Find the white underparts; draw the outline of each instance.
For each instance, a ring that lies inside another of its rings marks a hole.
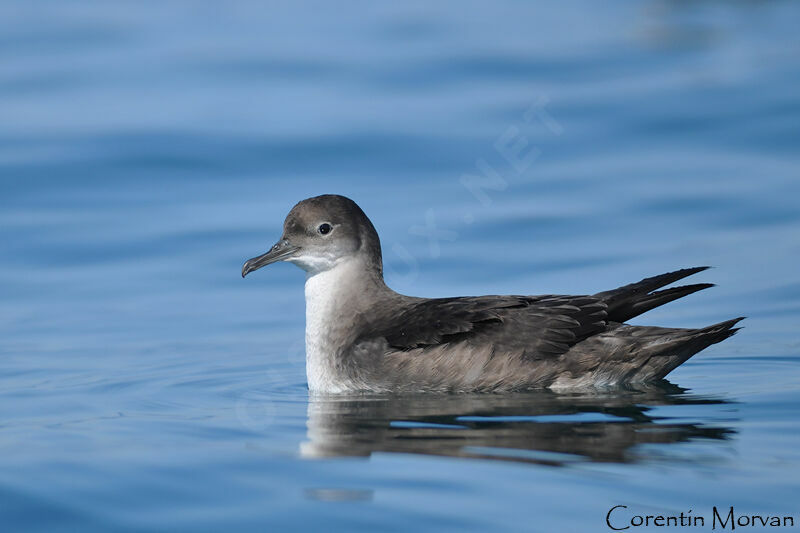
[[[353,290],[352,281],[357,279],[363,268],[356,260],[349,259],[339,262],[329,269],[316,272],[309,272],[305,284],[306,316],[306,367],[309,390],[313,392],[331,393],[344,392],[349,388],[345,378],[335,368],[338,347],[336,342],[338,326],[343,326],[337,319],[339,315],[343,297]]]

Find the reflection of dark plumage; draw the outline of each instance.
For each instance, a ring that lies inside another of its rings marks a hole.
[[[732,429],[716,424],[703,424],[671,421],[662,412],[656,418],[649,413],[657,406],[692,405],[701,410],[704,404],[721,404],[723,400],[686,395],[684,390],[665,382],[605,393],[593,392],[561,394],[545,390],[501,395],[470,394],[466,395],[430,395],[315,398],[309,403],[308,440],[300,449],[306,457],[367,456],[377,452],[425,454],[516,461],[558,465],[589,460],[597,462],[634,462],[652,457],[669,457],[669,445],[696,440],[726,440],[734,434]],[[645,444],[659,444],[656,448],[645,448]]]
[[[489,296],[429,299],[405,296],[388,289],[383,280],[380,240],[372,224],[355,202],[341,196],[329,195],[304,200],[295,206],[285,220],[283,237],[270,252],[246,262],[242,275],[277,260],[291,261],[309,272],[306,284],[307,324],[306,334],[309,387],[317,392],[507,391],[540,388],[569,389],[639,383],[660,379],[699,351],[734,334],[740,317],[700,329],[666,328],[628,325],[624,322],[654,308],[711,286],[704,283],[663,289],[668,285],[708,267],[689,268],[656,276],[616,289],[585,296]]]

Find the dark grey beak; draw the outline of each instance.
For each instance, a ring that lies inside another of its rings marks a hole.
[[[283,239],[274,245],[267,253],[250,259],[244,263],[242,270],[242,275],[243,279],[249,273],[270,264],[287,259],[296,253],[300,247],[292,246],[287,239]]]

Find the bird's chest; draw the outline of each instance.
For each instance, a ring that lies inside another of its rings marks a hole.
[[[342,312],[342,308],[347,295],[337,283],[336,277],[325,271],[307,279],[305,288],[306,310],[306,369],[309,389],[314,392],[322,392],[327,393],[348,391],[347,379],[341,362],[342,352],[347,333],[347,325]]]

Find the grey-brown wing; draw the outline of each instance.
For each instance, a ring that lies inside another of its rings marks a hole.
[[[370,331],[368,337],[383,337],[391,348],[405,351],[465,341],[472,344],[490,343],[498,348],[522,352],[532,359],[554,357],[562,354],[579,341],[607,329],[607,305],[597,298],[589,296],[548,296],[492,296],[449,298],[422,300],[411,305],[399,314]]]

